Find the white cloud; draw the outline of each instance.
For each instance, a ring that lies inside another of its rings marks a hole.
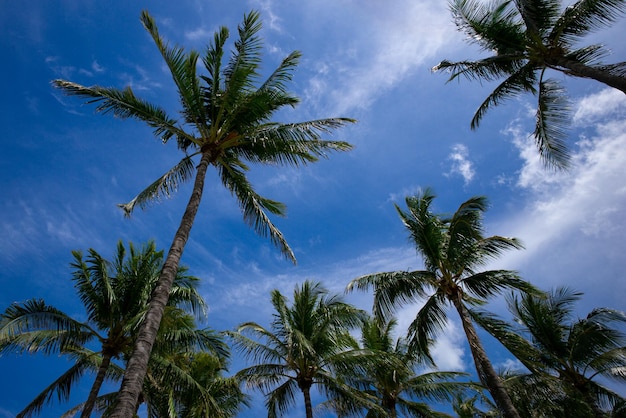
[[[469,159],[469,152],[466,146],[462,144],[455,144],[452,148],[452,152],[448,155],[448,160],[452,161],[452,166],[450,170],[446,175],[447,176],[458,174],[463,177],[465,185],[469,184],[475,176],[475,172],[472,163]]]
[[[546,170],[539,161],[535,147],[517,127],[509,130],[525,163],[520,172],[518,185],[526,196],[526,203],[520,206],[519,212],[499,228],[523,240],[527,250],[508,254],[502,261],[509,268],[516,268],[522,271],[526,279],[537,282],[545,289],[565,283],[592,295],[588,298],[601,297],[597,302],[604,305],[618,299],[616,295],[626,291],[621,272],[626,262],[622,249],[626,246],[626,226],[623,221],[626,210],[626,184],[624,180],[624,165],[626,161],[626,109],[624,96],[617,98],[606,90],[580,100],[576,113],[578,121],[598,121],[588,127],[591,132],[589,138],[583,137],[578,143],[572,159],[572,168],[567,172],[551,172]],[[601,291],[608,288],[613,290],[607,293]]]
[[[207,29],[203,27],[198,27],[198,28],[184,32],[185,38],[191,41],[201,41],[208,44],[208,41],[213,39],[214,31]]]
[[[331,114],[344,114],[355,109],[368,108],[376,98],[393,87],[418,68],[428,71],[436,54],[449,39],[455,29],[450,20],[449,12],[443,3],[437,2],[408,2],[393,7],[369,4],[367,13],[362,12],[363,3],[343,4],[346,9],[341,12],[354,17],[347,23],[354,27],[354,37],[339,41],[333,47],[332,54],[319,66],[317,75],[311,79],[305,94],[306,103],[323,103],[332,108]]]

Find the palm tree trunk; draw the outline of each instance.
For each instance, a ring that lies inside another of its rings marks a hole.
[[[577,77],[588,78],[593,79],[611,87],[615,88],[626,94],[626,77],[615,75],[603,69],[590,66],[588,66],[580,62],[563,58],[555,58],[546,61],[549,66],[561,71],[566,70],[565,72]]]
[[[311,400],[310,391],[310,386],[306,387],[303,387],[302,390],[304,396],[305,408],[306,418],[313,418],[312,404]]]
[[[210,153],[203,153],[197,171],[191,196],[165,261],[161,274],[151,298],[145,320],[140,327],[133,352],[128,362],[116,403],[110,416],[112,418],[130,418],[134,416],[139,397],[147,370],[150,355],[160,324],[178,268],[181,257],[195,219],[201,201],[205,178],[210,158]]]
[[[81,418],[89,418],[93,409],[100,389],[103,383],[111,361],[112,356],[104,351],[102,361],[86,402],[85,403],[81,414]]]
[[[464,330],[468,341],[479,379],[483,385],[487,388],[505,418],[521,418],[513,404],[501,380],[495,371],[478,336],[468,313],[462,301],[462,293],[458,293],[451,297],[453,303],[461,319]]]

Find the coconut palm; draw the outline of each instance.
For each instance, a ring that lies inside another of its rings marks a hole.
[[[167,306],[164,315],[150,360],[148,370],[140,397],[140,403],[146,406],[147,416],[151,418],[173,418],[184,416],[184,406],[190,401],[188,396],[193,395],[194,408],[199,411],[210,410],[208,415],[218,417],[229,417],[235,415],[232,411],[238,398],[232,393],[232,398],[228,398],[227,390],[232,389],[233,384],[224,379],[224,384],[218,376],[200,376],[200,380],[189,370],[196,358],[201,359],[207,357],[218,363],[224,363],[230,354],[221,335],[210,329],[198,329],[192,317],[180,308]],[[99,395],[95,402],[94,411],[102,413],[111,407],[117,395],[117,391]],[[109,378],[118,382],[122,379],[124,371],[123,366],[111,363]],[[63,414],[62,418],[70,418],[83,409],[86,403],[81,403]],[[199,367],[200,373],[211,373],[205,368]],[[124,354],[124,360],[130,355],[130,351]],[[204,416],[201,412],[194,416]],[[240,390],[239,395],[243,397]]]
[[[369,410],[366,415],[368,418],[405,416],[410,417],[449,417],[449,415],[433,410],[429,402],[453,401],[455,395],[463,392],[467,385],[453,380],[466,374],[464,373],[437,371],[419,371],[418,367],[433,366],[416,351],[410,350],[408,342],[403,336],[394,340],[392,333],[396,325],[395,318],[388,321],[366,318],[361,327],[361,345],[366,355],[371,357],[366,368],[360,371],[356,369],[350,370],[343,377],[347,383],[359,391],[371,395],[383,411]],[[350,412],[339,416],[363,416],[362,408],[354,408],[354,401],[350,399],[335,399],[336,408],[341,412],[346,403]]]
[[[444,327],[447,320],[446,306],[452,305],[459,316],[470,347],[480,381],[489,391],[506,418],[518,416],[500,379],[494,370],[471,320],[468,310],[469,306],[485,303],[487,299],[506,289],[517,289],[527,292],[536,292],[535,288],[519,278],[515,271],[505,270],[477,271],[479,267],[508,249],[519,249],[523,245],[516,239],[499,236],[483,237],[482,214],[487,208],[487,199],[483,197],[474,197],[463,203],[451,217],[431,213],[431,205],[435,196],[429,188],[420,194],[406,198],[407,212],[396,205],[396,209],[410,234],[410,238],[425,263],[426,270],[385,272],[370,274],[352,280],[348,286],[348,291],[355,289],[364,290],[374,288],[374,315],[386,319],[394,309],[410,302],[425,300],[425,304],[417,313],[408,330],[411,345],[429,356],[429,344]]]
[[[262,29],[258,12],[247,13],[238,29],[239,36],[229,60],[224,64],[225,44],[230,33],[224,26],[217,32],[202,58],[205,74],[198,70],[199,53],[168,45],[161,37],[153,18],[144,10],[141,17],[142,23],[151,36],[170,71],[177,88],[182,108],[180,120],[169,116],[164,109],[138,98],[130,88],[87,87],[66,80],[55,80],[54,85],[69,94],[87,99],[89,103],[98,103],[96,110],[122,118],[136,118],[153,128],[155,136],[166,143],[173,138],[184,155],[181,161],[126,204],[121,206],[127,214],[175,191],[180,183],[194,179],[191,195],[167,256],[159,285],[153,296],[134,351],[125,374],[118,406],[112,417],[131,417],[136,405],[150,354],[174,277],[201,201],[208,166],[214,166],[222,183],[236,198],[242,210],[244,221],[258,233],[271,239],[287,257],[296,260],[284,237],[271,221],[268,214],[283,215],[286,209],[282,203],[263,197],[256,193],[246,176],[250,163],[299,166],[314,162],[331,151],[346,151],[352,147],[346,142],[321,140],[321,135],[354,121],[346,118],[333,118],[293,123],[272,122],[271,118],[279,110],[287,106],[295,107],[300,99],[286,91],[286,86],[300,57],[299,51],[289,54],[269,77],[260,83],[261,40],[257,33]]]
[[[595,309],[585,317],[576,319],[573,314],[574,304],[582,295],[565,287],[561,287],[550,293],[548,298],[540,298],[529,295],[509,296],[508,303],[515,323],[509,324],[494,316],[483,312],[474,312],[476,320],[522,362],[531,374],[520,374],[517,379],[531,384],[519,384],[517,389],[522,391],[521,399],[538,399],[558,410],[550,412],[551,416],[572,416],[573,411],[579,411],[579,416],[605,417],[624,402],[623,398],[599,381],[600,376],[623,383],[626,382],[626,335],[620,328],[626,321],[626,315],[622,312],[605,308]]]
[[[466,33],[470,42],[493,54],[483,59],[452,62],[445,60],[434,67],[435,71],[445,70],[451,72],[450,81],[462,76],[472,80],[496,81],[505,78],[480,105],[471,122],[472,129],[476,129],[488,109],[524,92],[529,92],[537,96],[538,102],[534,138],[543,161],[557,168],[567,168],[569,156],[565,142],[568,119],[568,105],[563,89],[557,80],[547,78],[550,69],[575,77],[591,78],[626,93],[626,62],[606,65],[599,60],[608,54],[607,49],[600,45],[580,46],[581,40],[592,31],[612,24],[625,10],[626,1],[622,0],[579,0],[564,8],[560,0],[498,0],[487,2],[480,0],[452,0],[451,7],[455,22],[459,30]]]
[[[331,295],[318,283],[306,282],[295,289],[292,303],[289,307],[287,299],[277,290],[272,291],[271,299],[275,312],[269,330],[255,322],[246,322],[239,326],[236,332],[229,333],[237,347],[248,355],[256,364],[238,372],[237,376],[246,382],[248,386],[262,390],[265,394],[269,418],[278,417],[285,413],[295,403],[295,396],[298,391],[302,393],[307,418],[312,418],[311,389],[314,385],[327,394],[342,393],[345,397],[353,393],[334,375],[337,369],[355,366],[354,359],[357,355],[358,344],[349,332],[363,318],[364,312],[346,303],[337,295]]]
[[[163,251],[157,251],[153,241],[138,249],[130,242],[128,253],[123,244],[119,241],[114,261],[108,261],[92,248],[85,260],[80,251],[74,251],[73,272],[72,279],[79,297],[87,311],[87,320],[82,322],[39,299],[32,299],[22,303],[13,303],[0,317],[0,353],[58,353],[74,361],[71,367],[37,396],[18,416],[30,416],[39,412],[56,394],[60,400],[68,400],[71,389],[80,377],[89,372],[95,372],[96,376],[87,399],[82,408],[82,417],[89,417],[105,378],[120,378],[119,368],[112,363],[114,359],[122,359],[130,352],[139,326],[144,319],[150,295],[156,285],[163,263]],[[199,314],[205,312],[205,304],[195,287],[198,279],[186,274],[184,268],[179,268],[171,292],[169,306],[184,306]],[[91,349],[94,343],[100,348],[96,351]]]

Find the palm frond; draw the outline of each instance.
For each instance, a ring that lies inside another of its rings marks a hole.
[[[45,405],[49,404],[55,395],[59,401],[69,401],[70,389],[82,376],[89,368],[90,363],[85,361],[81,362],[79,361],[72,366],[48,386],[38,395],[21,411],[17,415],[16,417],[25,418],[39,414]]]
[[[265,198],[257,194],[253,189],[242,170],[232,164],[228,161],[224,161],[218,167],[222,183],[235,195],[243,213],[244,222],[254,229],[257,234],[263,237],[269,237],[272,243],[280,249],[281,253],[293,262],[296,262],[295,255],[281,232],[271,221],[265,212],[266,210],[275,215],[284,215],[286,206],[280,202]]]
[[[200,131],[201,135],[206,135],[207,122],[199,80],[196,74],[197,61],[199,56],[195,50],[185,54],[184,48],[180,47],[169,47],[162,39],[153,19],[145,9],[141,15],[141,20],[144,26],[153,39],[166,63],[177,87],[183,109],[182,113],[187,123],[192,124]],[[182,149],[186,149],[186,144],[179,144]]]
[[[566,145],[567,133],[567,128],[570,122],[570,118],[569,103],[560,84],[552,80],[541,80],[538,95],[538,104],[536,116],[536,126],[533,134],[541,157],[545,164],[560,169],[565,169],[569,166],[570,156]]]
[[[0,317],[0,352],[42,352],[46,354],[57,353],[62,353],[74,347],[85,343],[97,335],[90,327],[73,319],[61,311],[47,304],[41,299],[32,299],[22,303],[12,303]]]
[[[371,274],[359,277],[354,279],[348,284],[347,291],[374,289],[374,301],[373,312],[376,317],[385,319],[390,317],[391,313],[397,308],[416,301],[428,295],[428,290],[432,290],[435,277],[431,272],[425,271],[419,271],[407,272],[400,271],[396,272],[387,272]]]
[[[548,35],[555,22],[559,17],[560,13],[560,1],[530,0],[515,0],[514,2],[519,13],[523,20],[527,30],[527,36],[536,37],[541,40]]]
[[[272,391],[267,395],[265,404],[268,411],[268,418],[277,418],[283,416],[291,406],[295,404],[295,397],[298,390],[296,382],[293,380],[289,379]]]
[[[144,210],[151,202],[157,201],[163,197],[170,197],[172,193],[176,192],[180,184],[191,179],[195,171],[195,167],[192,159],[193,155],[190,155],[183,158],[179,163],[169,170],[126,204],[117,205],[124,210],[125,215],[129,217],[137,205]]]
[[[549,39],[553,40],[562,39],[571,44],[575,43],[577,40],[595,30],[610,26],[613,23],[620,17],[624,15],[624,7],[626,3],[624,0],[579,0],[566,8],[556,22]]]
[[[195,141],[194,137],[190,135],[177,125],[177,121],[168,117],[163,109],[135,96],[131,88],[127,87],[123,89],[111,88],[98,86],[86,87],[76,83],[58,79],[53,81],[53,86],[63,90],[67,94],[88,99],[87,104],[97,103],[96,111],[104,114],[111,113],[115,116],[123,119],[132,118],[144,121],[152,128],[155,136],[166,142],[173,137],[190,141]]]
[[[430,356],[430,346],[436,335],[444,329],[447,323],[447,316],[446,309],[448,303],[443,295],[437,293],[428,298],[426,302],[418,312],[415,318],[409,326],[407,331],[407,335],[410,341],[409,350],[415,350],[432,360]]]
[[[530,63],[525,63],[495,88],[479,107],[476,111],[471,121],[470,125],[471,129],[476,129],[486,112],[491,108],[500,104],[505,100],[512,98],[523,92],[527,92],[536,93],[536,89],[534,85],[537,79],[534,66]]]
[[[541,292],[528,282],[521,279],[516,272],[508,270],[491,270],[477,273],[462,279],[461,283],[469,293],[482,300],[487,299],[501,293],[505,290],[518,290],[528,294],[535,295]]]
[[[332,118],[298,123],[284,124],[270,123],[259,126],[245,138],[244,142],[233,151],[239,156],[249,161],[268,164],[289,165],[296,167],[317,161],[319,157],[326,158],[328,152],[345,151],[352,149],[352,145],[343,141],[320,140],[321,134],[329,133],[333,130],[344,126],[355,121],[347,118]]]

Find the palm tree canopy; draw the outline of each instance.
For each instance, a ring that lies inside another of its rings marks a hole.
[[[348,370],[341,376],[346,382],[360,392],[370,395],[382,409],[381,411],[369,409],[366,417],[401,416],[447,417],[448,415],[435,411],[428,403],[450,401],[465,390],[465,384],[453,381],[467,374],[432,370],[427,371],[425,366],[432,366],[428,358],[411,349],[405,337],[393,338],[393,331],[397,323],[394,317],[389,321],[373,318],[366,318],[361,327],[361,344],[363,351],[359,358],[366,360],[367,367]],[[341,412],[340,416],[363,416],[363,410],[367,410],[368,404],[355,404],[353,399],[337,398],[331,400],[330,404],[335,406],[337,410]]]
[[[419,335],[421,347],[426,350],[429,341],[445,326],[446,320],[445,306],[451,297],[457,295],[466,303],[471,305],[482,304],[487,299],[507,289],[517,289],[526,292],[536,292],[533,286],[519,278],[515,271],[497,270],[479,271],[487,262],[498,257],[504,250],[524,248],[518,239],[499,236],[484,237],[482,217],[488,206],[486,197],[474,197],[464,202],[452,216],[434,214],[431,208],[435,195],[431,189],[425,189],[422,193],[406,198],[407,209],[396,208],[418,253],[422,256],[426,270],[385,272],[370,274],[352,280],[348,286],[348,291],[355,289],[363,290],[374,288],[374,314],[383,318],[388,317],[396,308],[426,298],[426,302],[408,331],[414,340]]]
[[[254,322],[248,322],[239,326],[237,332],[229,333],[237,347],[248,355],[255,364],[240,371],[237,375],[250,386],[262,390],[267,398],[268,416],[280,416],[293,406],[297,391],[308,391],[312,385],[318,385],[322,391],[330,392],[348,390],[334,376],[334,369],[356,364],[350,361],[352,356],[344,354],[358,348],[358,344],[348,331],[359,324],[365,313],[344,302],[339,295],[330,295],[321,284],[306,281],[300,287],[295,289],[292,304],[277,289],[272,292],[271,299],[275,312],[269,329]]]
[[[579,46],[581,39],[593,31],[610,25],[623,15],[626,2],[622,0],[579,0],[564,8],[560,0],[499,0],[488,2],[477,0],[451,0],[451,10],[458,30],[466,34],[470,42],[494,54],[483,59],[454,62],[444,60],[434,67],[434,71],[450,71],[450,81],[462,76],[470,80],[498,81],[504,79],[478,108],[471,122],[472,129],[477,128],[487,110],[500,104],[505,100],[525,92],[530,92],[538,97],[534,137],[540,154],[545,163],[558,168],[566,168],[569,161],[569,154],[565,143],[567,136],[566,128],[569,122],[569,105],[563,90],[556,80],[545,78],[547,70],[556,70],[571,76],[594,79],[626,93],[626,62],[608,65],[601,63],[601,59],[608,55],[608,50],[600,45]]]
[[[601,409],[612,409],[624,399],[597,381],[600,376],[617,381],[626,382],[626,335],[621,329],[626,322],[626,314],[620,311],[604,308],[593,309],[585,318],[575,318],[573,314],[574,303],[583,295],[564,286],[549,293],[547,299],[530,295],[512,296],[508,298],[509,309],[513,315],[513,324],[508,323],[490,314],[483,312],[472,312],[478,323],[501,342],[514,355],[522,362],[531,373],[530,377],[522,374],[523,379],[536,379],[534,387],[544,387],[555,392],[562,391],[570,397],[578,398],[586,402],[585,394],[593,393],[593,402]],[[559,382],[560,386],[555,388],[555,382]]]
[[[60,354],[75,362],[70,368],[46,388],[21,412],[19,416],[29,416],[38,412],[57,395],[61,401],[68,401],[71,389],[84,374],[98,372],[104,358],[114,358],[123,361],[129,355],[137,329],[143,319],[149,299],[158,279],[163,263],[163,252],[157,250],[152,240],[139,249],[129,242],[128,251],[120,240],[113,261],[106,260],[95,249],[89,249],[86,259],[80,251],[73,251],[74,260],[71,264],[74,286],[87,312],[87,321],[79,321],[40,299],[34,299],[10,305],[0,317],[0,354],[11,353],[29,353]],[[176,305],[188,308],[199,316],[206,314],[206,304],[195,288],[199,279],[186,274],[186,268],[181,268],[176,278],[169,307],[174,309]],[[119,381],[122,371],[112,363],[103,371],[104,377]],[[206,340],[205,346],[211,346]]]
[[[217,31],[204,56],[193,50],[187,52],[184,48],[170,45],[162,39],[153,18],[145,10],[141,17],[142,23],[153,39],[171,73],[178,92],[181,107],[180,118],[169,117],[164,109],[137,97],[130,86],[123,89],[97,86],[88,87],[65,80],[54,80],[54,86],[97,105],[96,110],[102,113],[110,113],[117,117],[140,119],[153,129],[154,135],[165,143],[173,139],[184,153],[182,160],[151,184],[128,203],[120,205],[129,216],[137,205],[142,208],[176,191],[181,183],[191,180],[195,172],[194,155],[205,155],[211,165],[215,166],[222,183],[237,199],[243,211],[244,220],[260,235],[269,237],[289,257],[293,259],[293,255],[285,240],[266,215],[266,211],[276,215],[285,215],[285,206],[281,203],[258,195],[245,177],[251,163],[297,166],[305,165],[327,156],[328,152],[350,150],[351,145],[343,141],[322,140],[321,136],[355,120],[347,118],[330,118],[294,123],[278,123],[271,120],[275,113],[286,106],[295,107],[299,102],[298,97],[288,92],[287,87],[301,55],[297,50],[289,54],[267,78],[262,81],[260,71],[262,42],[259,33],[262,27],[259,13],[254,11],[246,15],[238,30],[239,36],[229,60],[225,55],[224,46],[230,34],[226,26]]]

